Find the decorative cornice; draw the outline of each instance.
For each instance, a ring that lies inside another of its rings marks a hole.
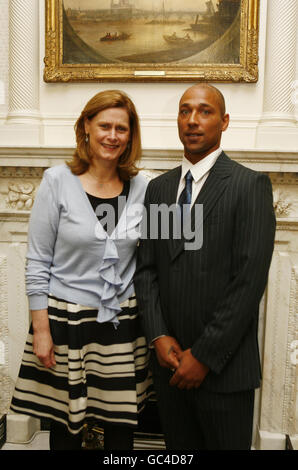
[[[277,217],[277,227],[276,227],[278,231],[298,231],[298,218],[290,218],[284,219],[286,218],[281,218]]]
[[[63,162],[72,157],[74,151],[74,147],[40,147],[42,146],[30,147],[7,146],[5,147],[0,147],[0,167],[24,167],[47,168]],[[298,153],[296,150],[283,152],[283,151],[255,149],[225,149],[225,151],[231,158],[240,163],[253,169],[266,172],[279,173],[298,173]],[[183,149],[144,148],[141,164],[144,168],[162,170],[170,169],[178,165],[181,161],[183,153]]]
[[[270,177],[272,184],[281,185],[294,185],[298,188],[298,172],[293,173],[289,172],[269,172],[268,175]]]
[[[0,164],[0,178],[36,178],[40,179],[43,175],[44,167],[28,166],[1,166]]]
[[[0,211],[0,218],[1,222],[12,222],[27,223],[30,216],[30,212],[29,210],[25,211],[26,210],[19,211],[15,210],[11,211],[5,210],[4,211]]]

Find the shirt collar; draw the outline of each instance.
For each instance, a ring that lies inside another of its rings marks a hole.
[[[191,171],[192,175],[195,182],[197,182],[212,168],[219,156],[222,152],[222,148],[220,147],[195,164],[192,164],[184,155],[183,157],[182,164],[181,179],[184,178],[189,169]]]

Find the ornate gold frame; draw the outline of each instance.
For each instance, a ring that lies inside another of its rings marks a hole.
[[[123,82],[135,81],[142,82],[159,82],[163,81],[182,82],[201,81],[224,82],[256,82],[258,78],[258,45],[259,23],[259,0],[241,0],[240,57],[240,64],[181,64],[177,63],[155,64],[148,63],[140,64],[95,64],[91,63],[85,64],[62,64],[63,48],[63,5],[62,0],[46,0],[46,14],[45,61],[44,78],[45,82],[70,82],[74,81]]]

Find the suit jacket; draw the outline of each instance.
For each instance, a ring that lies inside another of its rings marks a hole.
[[[261,374],[257,335],[259,304],[265,289],[274,245],[275,225],[271,183],[267,176],[247,168],[233,161],[223,151],[212,169],[191,211],[192,228],[194,223],[195,204],[203,204],[203,243],[201,248],[196,250],[185,250],[185,239],[173,239],[173,224],[170,222],[170,236],[166,239],[142,238],[137,251],[137,267],[134,280],[139,309],[148,342],[161,335],[169,335],[175,337],[183,349],[191,348],[192,355],[211,369],[201,386],[208,390],[216,392],[230,392],[253,389],[259,386]],[[146,226],[150,226],[150,204],[175,204],[182,167],[178,167],[150,181],[145,198]]]

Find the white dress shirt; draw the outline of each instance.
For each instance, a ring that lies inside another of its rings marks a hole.
[[[193,178],[192,185],[192,196],[191,207],[197,198],[208,176],[211,169],[215,163],[217,159],[222,152],[222,148],[219,148],[195,164],[192,164],[184,155],[182,162],[182,168],[180,182],[178,188],[177,197],[176,202],[178,203],[179,198],[185,186],[185,177],[186,173],[190,170],[192,174]]]

